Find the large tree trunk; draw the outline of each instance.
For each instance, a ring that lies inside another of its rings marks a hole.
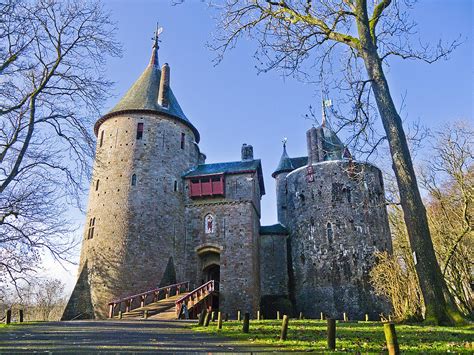
[[[430,234],[426,213],[418,187],[415,173],[401,119],[394,105],[383,70],[382,63],[370,32],[366,6],[359,8],[357,23],[360,41],[360,53],[364,61],[369,77],[372,81],[372,86],[379,113],[384,127],[389,145],[398,187],[410,244],[415,262],[415,266],[426,309],[425,320],[438,324],[452,325],[463,322],[463,317],[459,312],[448,290],[436,258]]]

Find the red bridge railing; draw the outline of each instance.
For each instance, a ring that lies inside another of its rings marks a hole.
[[[173,295],[177,295],[183,292],[189,291],[189,281],[179,283],[170,285],[159,288],[154,289],[141,293],[133,295],[123,298],[114,300],[108,303],[109,309],[109,318],[113,318],[116,312],[124,309],[126,313],[127,312],[140,307],[143,307],[149,303],[156,302],[161,299],[167,298]]]
[[[185,304],[188,310],[206,298],[210,294],[215,291],[215,284],[214,280],[210,280],[204,284],[190,292],[190,293],[182,297],[175,301],[175,306],[177,318],[179,317]]]

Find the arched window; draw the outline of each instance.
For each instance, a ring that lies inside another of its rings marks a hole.
[[[174,184],[174,191],[177,192],[178,190],[178,183],[175,179]]]
[[[99,181],[101,180],[97,179],[95,187],[95,190],[98,191],[99,187]]]
[[[102,147],[104,136],[104,130],[102,130],[100,137],[99,146]]]
[[[131,178],[131,186],[136,186],[137,180],[136,174],[133,174]]]
[[[327,235],[328,243],[332,243],[333,239],[333,227],[331,223],[329,221],[327,224]]]
[[[214,233],[215,229],[215,219],[213,215],[211,214],[207,214],[204,219],[204,225],[205,233],[208,234]]]

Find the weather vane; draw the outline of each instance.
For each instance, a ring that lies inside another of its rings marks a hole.
[[[283,147],[286,148],[286,144],[288,140],[287,137],[285,137],[282,139]]]
[[[153,38],[155,45],[156,46],[158,47],[158,44],[160,41],[159,37],[162,32],[163,32],[163,28],[161,27],[159,27],[159,23],[157,21],[157,24],[155,34]]]

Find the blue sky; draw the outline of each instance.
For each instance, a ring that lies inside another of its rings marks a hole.
[[[106,5],[117,22],[118,28],[117,38],[123,43],[124,53],[122,58],[112,60],[109,64],[108,76],[117,83],[113,91],[117,96],[108,103],[110,108],[136,79],[148,62],[152,44],[151,40],[157,20],[164,29],[160,50],[160,63],[168,62],[171,67],[171,85],[185,113],[201,133],[201,150],[209,156],[207,162],[239,160],[241,143],[253,144],[256,157],[262,159],[267,194],[263,199],[262,224],[276,223],[274,184],[270,175],[280,159],[282,137],[288,137],[288,150],[291,157],[305,155],[305,131],[310,127],[312,122],[303,118],[310,105],[320,107],[320,87],[299,82],[292,78],[283,78],[278,71],[257,75],[254,57],[255,43],[249,40],[241,40],[235,49],[228,53],[223,62],[215,67],[212,60],[216,55],[205,46],[210,41],[216,25],[214,18],[216,13],[200,0],[187,0],[184,4],[172,6],[172,0],[134,0],[109,0]],[[400,104],[402,96],[406,94],[406,108],[403,114],[408,121],[418,120],[429,127],[439,127],[452,120],[473,118],[473,48],[472,44],[473,20],[472,1],[421,1],[413,10],[413,18],[419,23],[418,30],[421,38],[432,41],[456,39],[460,34],[466,42],[447,60],[430,65],[413,61],[394,60],[387,73],[394,99]]]
[[[208,155],[208,162],[240,160],[240,148],[242,143],[253,144],[255,157],[262,159],[264,176],[267,193],[262,200],[262,224],[276,223],[275,192],[271,174],[277,164],[281,154],[283,137],[288,137],[288,152],[290,156],[306,155],[305,131],[311,126],[311,121],[303,119],[309,105],[319,107],[321,94],[317,86],[302,83],[292,78],[283,78],[278,71],[257,75],[254,58],[255,44],[249,40],[240,41],[237,48],[228,53],[223,62],[216,67],[212,62],[215,54],[206,47],[215,28],[214,12],[207,7],[206,3],[199,0],[187,0],[183,5],[173,6],[171,0],[107,0],[106,4],[118,26],[117,38],[123,45],[123,57],[111,60],[108,64],[107,76],[116,83],[112,93],[116,96],[104,107],[104,113],[112,107],[138,77],[148,63],[151,51],[153,33],[157,20],[164,29],[160,49],[160,63],[169,62],[171,69],[171,83],[174,92],[187,116],[201,133],[201,150]],[[404,114],[408,121],[418,120],[430,128],[439,128],[453,120],[473,120],[473,3],[469,0],[420,0],[411,14],[418,23],[419,36],[434,43],[439,39],[452,40],[461,35],[465,43],[454,52],[448,61],[441,61],[431,65],[410,61],[394,60],[386,73],[394,99],[400,104],[402,96],[406,95],[406,106]]]

